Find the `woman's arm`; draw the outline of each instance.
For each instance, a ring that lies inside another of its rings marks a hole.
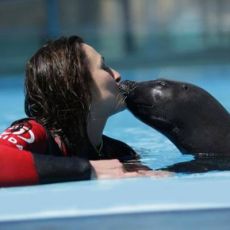
[[[104,135],[103,136],[103,141],[104,145],[102,151],[102,160],[89,161],[94,169],[97,179],[112,178],[136,177],[139,176],[162,177],[173,175],[164,171],[155,171],[147,166],[142,164],[139,156],[130,146],[123,142],[109,137]]]
[[[33,120],[23,120],[18,122],[17,122],[3,132],[0,136],[0,186],[11,186],[26,185],[46,183],[91,179],[92,167],[88,160],[77,157],[64,157],[58,147],[54,148],[48,136],[45,129],[39,124]]]
[[[119,178],[136,177],[155,177],[155,178],[172,176],[174,174],[166,171],[155,171],[145,166],[138,164],[137,165],[132,167],[132,170],[127,170],[124,164],[119,161],[120,160],[114,159],[110,159],[112,160],[100,160],[90,161],[90,162],[94,169],[96,179],[115,179]]]
[[[39,154],[35,154],[31,152],[17,149],[11,147],[0,145],[0,187],[7,186],[13,186],[28,185],[49,183],[56,182],[83,180],[90,179],[91,175],[92,168],[90,164],[87,160],[76,157],[70,157],[50,156]]]

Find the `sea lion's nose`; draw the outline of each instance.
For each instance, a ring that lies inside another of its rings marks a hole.
[[[126,96],[135,88],[136,84],[136,82],[134,81],[125,80],[125,81],[120,82],[119,87],[121,93],[125,96]]]

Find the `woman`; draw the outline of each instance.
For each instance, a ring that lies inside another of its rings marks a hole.
[[[36,52],[26,65],[25,91],[25,111],[29,118],[17,121],[0,136],[1,149],[0,154],[0,166],[1,170],[0,181],[0,186],[46,183],[61,181],[82,180],[89,179],[93,176],[99,178],[112,178],[142,175],[148,175],[149,171],[147,167],[136,168],[134,172],[125,171],[122,162],[139,159],[137,154],[126,144],[103,135],[103,130],[109,117],[125,108],[125,103],[118,87],[121,78],[118,72],[106,66],[104,59],[95,49],[84,43],[82,39],[76,36],[64,37],[48,43]]]

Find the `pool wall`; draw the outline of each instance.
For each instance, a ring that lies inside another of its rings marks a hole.
[[[165,179],[137,178],[133,179],[75,182],[35,186],[12,188],[4,188],[0,189],[0,229],[8,230],[46,229],[108,229],[112,230],[119,229],[130,229],[134,230],[139,229],[200,229],[204,230],[225,229],[229,229],[230,221],[230,200],[229,196],[230,184],[230,180],[217,175],[211,179],[206,177],[188,178],[180,178],[176,176],[171,178]]]

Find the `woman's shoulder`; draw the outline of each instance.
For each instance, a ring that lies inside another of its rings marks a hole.
[[[0,134],[0,144],[3,144],[8,146],[17,148],[21,150],[34,150],[38,152],[38,153],[42,153],[45,151],[46,147],[47,133],[45,128],[35,120],[30,118],[24,118],[14,122],[5,130]]]
[[[102,151],[105,156],[109,158],[116,158],[123,162],[130,160],[135,160],[139,159],[139,155],[127,144],[119,140],[103,135],[103,147]]]

